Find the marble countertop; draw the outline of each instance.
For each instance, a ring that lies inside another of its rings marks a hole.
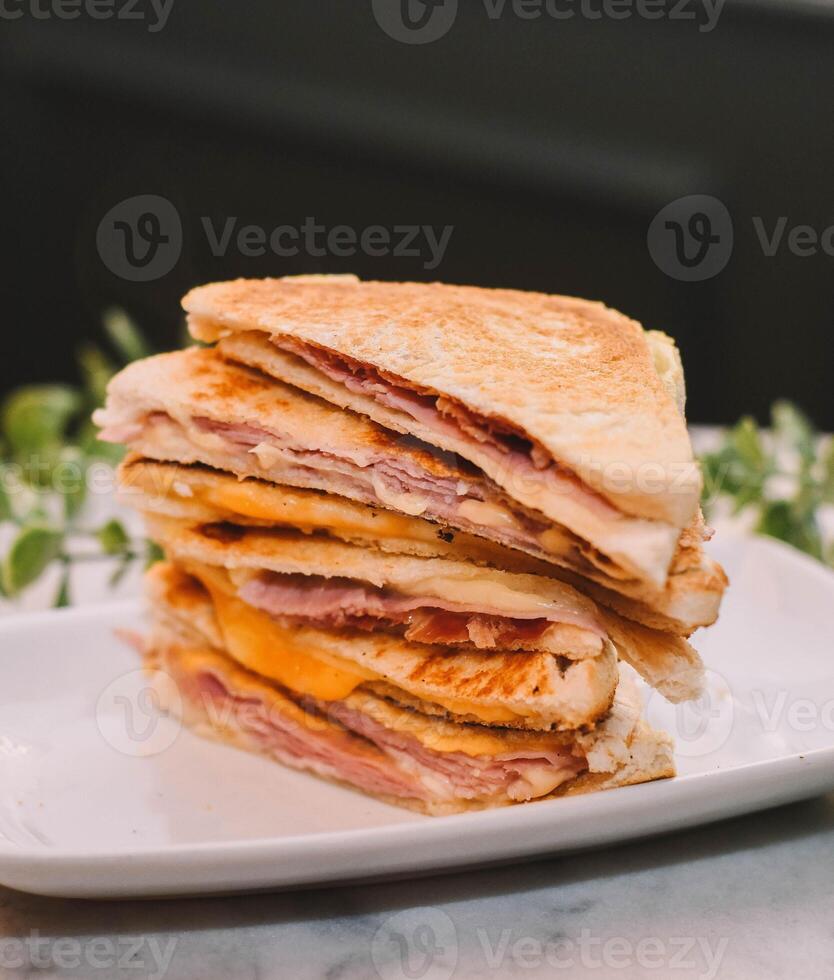
[[[696,978],[821,980],[834,976],[834,794],[665,837],[565,857],[423,879],[271,894],[164,901],[107,903],[44,899],[0,889],[0,978],[82,977],[86,980],[120,980],[125,977],[177,980],[355,980],[447,980],[451,978],[495,977]],[[398,933],[402,938],[402,955],[381,947]]]

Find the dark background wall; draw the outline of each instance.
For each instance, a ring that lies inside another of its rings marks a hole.
[[[690,388],[690,417],[697,421],[728,421],[747,410],[762,415],[775,396],[793,397],[825,427],[834,428],[834,255],[792,253],[784,239],[775,256],[766,255],[752,222],[758,216],[769,233],[779,217],[820,232],[834,224],[834,7],[824,3],[727,0],[715,28],[707,32],[701,4],[688,6],[700,19],[660,19],[520,19],[509,12],[491,21],[481,0],[461,0],[453,28],[434,43],[408,46],[387,36],[373,17],[370,0],[248,0],[244,3],[175,0],[164,30],[148,32],[149,21],[36,20],[29,14],[0,24],[0,96],[3,274],[0,285],[4,330],[0,391],[24,381],[73,376],[73,354],[82,338],[96,336],[102,309],[118,303],[130,311],[159,347],[175,346],[180,335],[179,296],[194,283],[219,278],[315,271],[355,271],[364,277],[430,279],[549,290],[598,298],[676,337],[684,352]],[[451,241],[439,267],[427,270],[422,256],[246,256],[236,246],[213,256],[201,219],[222,223],[231,216],[269,229],[313,216],[321,225],[453,225]],[[129,282],[106,267],[95,243],[99,222],[117,202],[146,193],[170,199],[182,219],[183,252],[171,271],[149,282]],[[726,205],[734,227],[733,249],[719,272],[699,282],[685,282],[659,269],[647,246],[648,225],[665,204],[691,194],[713,195]]]

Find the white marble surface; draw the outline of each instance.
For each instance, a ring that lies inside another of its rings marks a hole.
[[[558,859],[542,859],[520,866],[464,872],[445,877],[289,893],[137,903],[86,903],[43,899],[0,890],[0,977],[162,978],[170,980],[258,980],[446,978],[495,977],[696,978],[820,980],[834,976],[834,795],[664,838]],[[399,932],[412,940],[405,971],[390,934]]]

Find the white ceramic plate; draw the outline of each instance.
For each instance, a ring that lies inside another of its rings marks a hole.
[[[654,694],[647,699],[651,721],[677,733],[679,775],[676,779],[579,797],[442,818],[416,816],[233,749],[200,740],[154,712],[134,652],[113,636],[114,628],[140,624],[138,602],[17,617],[0,622],[0,883],[23,890],[58,896],[148,896],[253,889],[411,873],[601,845],[680,828],[813,795],[834,786],[834,578],[818,564],[772,541],[726,537],[715,551],[733,580],[718,626],[698,636],[698,647],[712,669],[707,699],[694,707],[673,709]]]

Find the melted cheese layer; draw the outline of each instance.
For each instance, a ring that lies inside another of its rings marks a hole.
[[[514,750],[534,751],[538,749],[545,751],[554,749],[554,739],[546,735],[536,737],[532,733],[504,732],[499,735],[472,725],[458,725],[402,708],[389,706],[377,720],[392,730],[412,736],[426,748],[439,753],[460,753],[474,757],[492,757],[512,754]],[[224,656],[207,647],[178,647],[177,658],[184,671],[195,674],[201,671],[217,672],[238,696],[259,696],[271,704],[276,692],[263,681],[253,677],[240,669],[232,658]],[[280,698],[280,710],[307,728],[325,730],[335,727],[333,722],[306,711],[287,698]],[[371,707],[368,712],[373,719],[378,713]]]
[[[376,677],[373,673],[343,661],[339,662],[323,651],[311,651],[309,644],[298,644],[293,631],[280,625],[267,615],[257,610],[230,593],[223,572],[213,573],[202,567],[195,572],[211,595],[216,618],[227,651],[231,657],[253,672],[276,681],[294,691],[327,701],[343,699],[364,681]]]
[[[218,624],[228,654],[236,661],[255,673],[275,681],[296,692],[327,701],[343,700],[366,680],[383,680],[382,675],[343,659],[310,647],[308,642],[298,643],[295,629],[282,626],[267,614],[253,608],[235,596],[226,571],[203,565],[191,565],[187,570],[202,582],[210,594]],[[455,714],[473,716],[485,723],[492,724],[515,721],[519,714],[506,707],[480,705],[463,698],[432,698],[433,702]]]
[[[252,480],[234,482],[230,481],[191,487],[195,501],[219,510],[259,520],[282,522],[303,529],[323,529],[355,535],[435,541],[436,529],[422,527],[420,523],[403,516],[384,510],[377,510],[342,499],[335,500],[312,492],[297,491],[284,487],[274,489]],[[169,490],[169,496],[176,496],[176,486]]]

